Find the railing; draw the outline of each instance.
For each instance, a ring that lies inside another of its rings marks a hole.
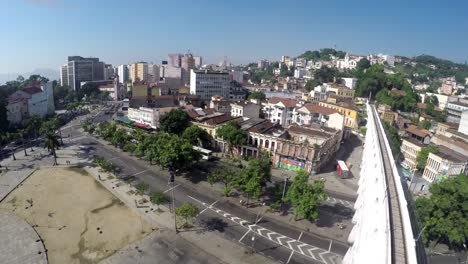
[[[418,263],[416,255],[415,242],[413,232],[413,228],[409,213],[408,206],[406,199],[405,194],[397,168],[383,127],[381,122],[373,105],[371,108],[376,122],[377,130],[386,178],[387,186],[387,192],[390,211],[391,244],[391,255],[392,263]]]

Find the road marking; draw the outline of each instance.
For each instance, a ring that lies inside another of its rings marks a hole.
[[[173,189],[174,189],[180,185],[181,184],[179,184],[175,185],[175,186],[168,189],[163,192],[164,193],[166,193],[172,190]],[[189,196],[190,198],[195,199],[195,198]]]
[[[149,170],[144,170],[142,171],[141,171],[132,175],[132,176],[136,176],[148,171]]]
[[[258,234],[274,243],[282,246],[288,249],[296,252],[304,256],[315,260],[322,263],[331,264],[338,260],[342,259],[342,256],[335,253],[326,251],[326,249],[322,249],[305,243],[300,241],[283,235],[262,227],[255,223],[248,223],[250,222],[243,219],[232,215],[213,206],[209,207],[206,203],[199,200],[193,197],[187,196],[215,212],[240,225],[247,229],[243,236],[239,239],[239,243],[244,244],[241,242],[249,232],[254,232],[254,235]],[[299,239],[301,238],[303,233],[301,232]],[[228,217],[224,216],[227,215]]]
[[[288,241],[288,243],[291,249],[291,253],[286,263],[288,264],[290,261],[295,251],[293,250],[291,245],[290,243],[295,241]],[[301,241],[300,240],[303,234],[303,232],[301,232],[298,239],[297,240],[297,241]],[[302,254],[304,254],[302,250],[300,249]]]
[[[203,212],[211,208],[213,207],[211,206],[213,206],[219,201],[217,200],[211,204],[200,212],[197,216],[201,215]]]
[[[239,239],[239,241],[240,243],[243,239],[251,230],[249,230],[251,229],[247,230],[245,234]]]

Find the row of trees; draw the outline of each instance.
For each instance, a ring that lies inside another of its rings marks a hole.
[[[252,198],[258,198],[262,193],[267,183],[271,181],[271,173],[270,154],[266,152],[262,152],[257,158],[249,160],[247,166],[243,166],[240,160],[236,158],[230,159],[228,163],[215,169],[208,177],[208,181],[212,186],[216,183],[223,183],[223,192],[225,196],[229,196],[232,192],[235,189],[247,196],[247,204],[249,204]]]
[[[193,145],[206,146],[212,141],[206,131],[196,126],[188,126],[184,118],[181,118],[180,113],[176,110],[164,116],[161,120],[161,131],[157,133],[146,133],[140,129],[136,129],[130,134],[126,129],[117,127],[116,123],[101,123],[98,127],[88,122],[83,125],[83,129],[89,133],[93,133],[97,132],[101,137],[113,144],[113,145],[133,154],[165,168],[172,168],[187,169],[200,159],[200,153],[193,149]],[[170,130],[172,133],[165,132]]]

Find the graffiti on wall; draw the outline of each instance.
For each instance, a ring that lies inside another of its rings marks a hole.
[[[279,160],[278,167],[290,170],[295,171],[302,169],[305,169],[305,162],[289,157],[287,157],[281,156]]]

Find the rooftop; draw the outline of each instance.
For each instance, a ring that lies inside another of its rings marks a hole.
[[[280,103],[281,102],[286,107],[291,108],[296,107],[296,106],[298,102],[297,100],[288,98],[274,97],[272,97],[269,101],[269,103],[274,104]]]
[[[315,104],[307,103],[309,104],[305,104],[304,107],[305,108],[311,113],[317,113],[325,115],[329,115],[331,114],[338,113],[336,110]]]
[[[425,145],[421,143],[421,142],[411,137],[402,137],[401,139],[405,141],[409,142],[420,147],[424,147]]]
[[[424,137],[423,138],[430,135],[431,134],[428,130],[419,128],[414,125],[410,125],[406,130],[407,132],[420,137]]]
[[[448,104],[451,104],[460,106],[464,107],[468,107],[468,103],[465,103],[458,101],[454,102],[448,102]]]
[[[439,151],[439,153],[435,154],[438,156],[456,163],[463,163],[468,162],[468,157],[449,148],[441,145],[439,147],[438,145]]]
[[[448,137],[438,134],[437,133],[434,137],[438,139],[440,141],[444,141],[448,144],[453,144],[465,150],[466,151],[468,151],[468,143],[467,141],[460,138],[454,137]]]
[[[34,94],[38,93],[43,92],[41,88],[36,86],[30,86],[32,87],[27,87],[22,89],[22,91],[32,95],[33,94]]]
[[[303,126],[299,126],[293,125],[288,128],[289,133],[301,135],[304,135],[312,137],[318,137],[327,138],[331,135],[323,131],[315,129],[307,128]]]

